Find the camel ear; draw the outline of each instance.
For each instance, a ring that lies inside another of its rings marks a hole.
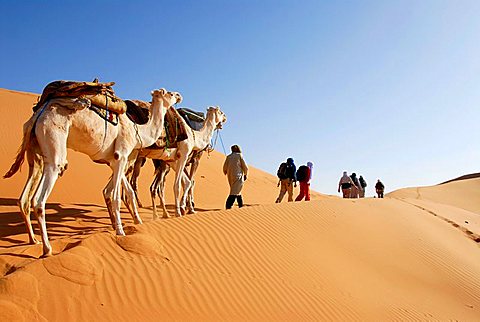
[[[159,92],[162,96],[166,94],[166,90],[164,88],[160,88],[162,89],[159,89]]]
[[[151,96],[153,96],[155,92],[155,91],[152,90],[151,92]]]
[[[181,94],[176,92],[177,100],[177,104],[181,103],[183,100],[183,98]]]

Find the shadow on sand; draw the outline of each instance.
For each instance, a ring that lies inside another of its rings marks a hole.
[[[109,217],[105,206],[84,203],[80,204],[75,204],[47,203],[46,208],[47,216],[47,226],[49,237],[51,241],[64,237],[75,238],[93,234],[97,232],[105,232],[112,229]],[[17,199],[9,198],[0,198],[0,249],[6,249],[27,244],[28,238],[24,222],[17,205]],[[144,207],[139,209],[142,219],[148,222],[151,218],[147,212],[152,211],[152,207]],[[125,207],[122,207],[121,216],[125,224],[131,224],[133,221]],[[31,217],[34,233],[39,236],[39,230],[36,218],[31,213]],[[175,208],[175,204],[167,204],[167,209],[171,218],[174,216]],[[194,208],[197,213],[212,211],[217,211],[222,209]],[[160,216],[162,211],[159,206],[158,209]]]
[[[49,203],[46,205],[47,213],[47,226],[50,239],[53,240],[59,237],[71,237],[89,234],[99,231],[105,231],[110,228],[110,222],[105,207],[89,204],[77,204],[66,206],[59,203]],[[0,249],[14,247],[20,245],[25,245],[28,239],[24,222],[19,210],[10,211],[2,208],[10,208],[17,205],[17,199],[5,198],[0,198],[0,241],[10,244],[10,246],[0,246]],[[39,234],[37,220],[31,214],[32,223],[35,234]]]

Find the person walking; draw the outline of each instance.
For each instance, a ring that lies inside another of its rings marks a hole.
[[[280,203],[287,192],[288,192],[288,202],[293,202],[293,188],[297,186],[296,171],[296,167],[293,158],[287,158],[287,162],[281,163],[277,172],[277,175],[279,179],[277,186],[278,188],[280,185],[280,192],[278,198],[276,199],[276,203]]]
[[[239,208],[243,207],[243,201],[241,193],[243,186],[244,182],[247,178],[248,171],[248,167],[243,158],[240,147],[238,145],[234,145],[230,147],[232,153],[228,155],[224,163],[223,168],[223,173],[227,176],[230,187],[230,192],[226,202],[226,209],[231,209],[236,199]]]
[[[341,188],[343,194],[343,198],[350,198],[351,196],[351,190],[354,185],[354,183],[350,177],[348,175],[346,171],[345,172],[344,170],[343,175],[340,179],[338,186],[338,191],[339,193]]]
[[[295,200],[295,201],[299,201],[303,199],[305,196],[305,201],[309,201],[310,199],[310,181],[312,178],[312,173],[313,163],[311,162],[307,162],[307,165],[302,165],[298,167],[297,174],[297,180],[300,186],[300,192]]]
[[[356,178],[356,173],[352,173],[350,176],[354,185],[351,188],[351,198],[358,198],[361,187],[357,177]]]
[[[309,189],[312,172],[313,164],[312,162],[307,162],[307,165],[303,165],[299,167],[296,173],[297,181],[299,182],[300,190],[299,194],[296,198],[295,201],[301,201],[305,196],[305,201],[309,201],[310,199],[310,191]]]
[[[375,186],[376,192],[378,196],[378,198],[383,198],[384,196],[384,188],[385,188],[383,183],[378,179],[376,184]]]
[[[365,196],[365,192],[367,184],[365,180],[361,174],[359,178],[360,187],[359,196],[360,198],[364,198]]]

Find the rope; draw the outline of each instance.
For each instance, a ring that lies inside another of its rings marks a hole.
[[[105,121],[104,136],[101,149],[103,149],[104,144],[106,139],[107,131],[107,120],[109,111],[108,108],[108,97],[106,92],[105,94],[106,101],[105,106],[106,106]]]
[[[140,134],[139,136],[138,126],[135,122],[134,124],[134,128],[136,133],[136,137],[137,139],[140,143],[140,151],[143,147],[143,143]]]
[[[224,145],[223,140],[220,133],[219,129],[218,128],[214,131],[216,131],[216,135],[213,144],[210,144],[211,148],[209,150],[208,148],[208,153],[210,156],[210,152],[214,150],[217,142],[217,139],[220,138],[221,146],[222,144],[223,151],[225,155],[227,154]]]
[[[217,141],[219,133],[218,129],[215,129],[216,134],[215,139],[212,138],[211,142],[207,148],[206,147],[208,156],[210,156],[210,153],[213,151]],[[213,140],[213,144],[212,142]]]
[[[220,137],[220,142],[221,142],[224,154],[227,155],[227,154],[223,141],[222,136],[221,138],[220,132],[218,132],[219,134],[218,136]]]
[[[45,110],[50,100],[51,99],[49,99],[45,101],[43,106],[40,111],[37,115],[32,126],[32,130],[30,134],[31,136],[34,135],[35,135],[35,131],[36,125],[38,120]]]

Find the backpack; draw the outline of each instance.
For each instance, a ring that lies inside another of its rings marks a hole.
[[[360,184],[362,188],[364,188],[368,185],[367,184],[363,177],[361,177],[360,179],[359,177]]]
[[[280,179],[287,179],[287,164],[288,163],[285,162],[281,163],[277,171],[277,177]]]
[[[305,181],[309,178],[307,178],[308,172],[308,167],[304,165],[303,165],[299,167],[296,173],[297,180],[300,181]]]

